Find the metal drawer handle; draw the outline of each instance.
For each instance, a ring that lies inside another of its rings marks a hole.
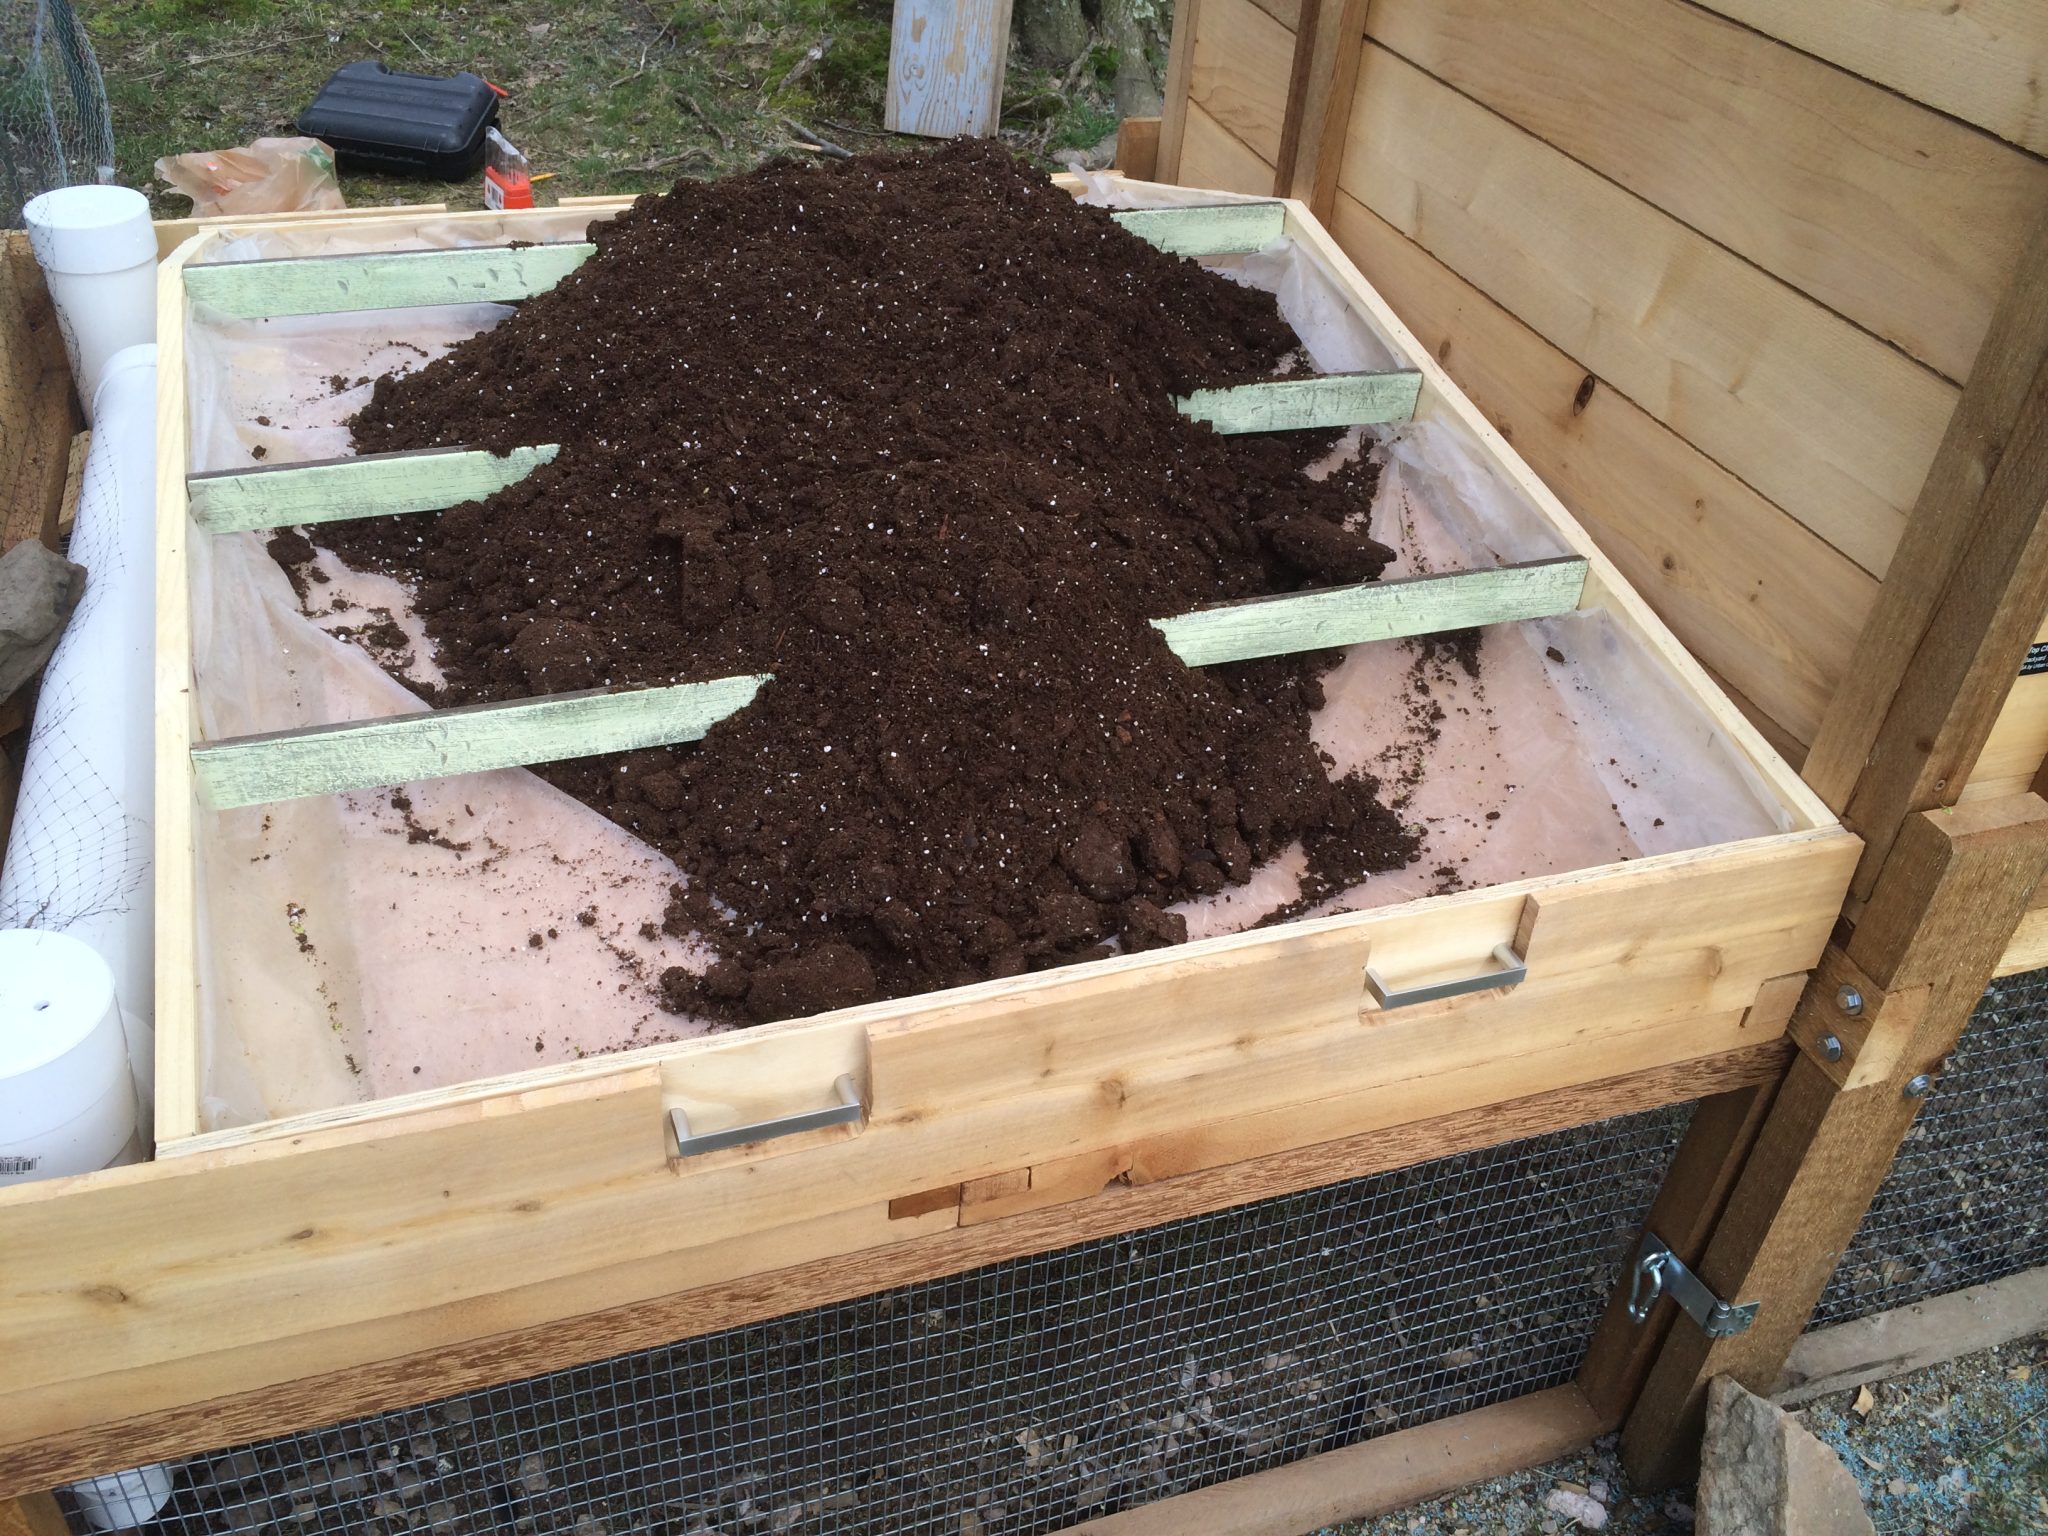
[[[860,1123],[865,1111],[855,1079],[849,1074],[841,1074],[834,1083],[838,1103],[819,1109],[807,1110],[706,1133],[692,1134],[685,1112],[681,1108],[669,1110],[679,1157],[688,1157],[738,1145],[785,1136],[836,1125]]]
[[[1500,968],[1468,976],[1404,988],[1391,988],[1370,964],[1365,969],[1366,988],[1381,1010],[1388,1010],[1479,991],[1516,986],[1527,978],[1526,959],[1509,943],[1500,943],[1491,953]]]

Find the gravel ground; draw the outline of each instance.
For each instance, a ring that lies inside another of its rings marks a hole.
[[[1802,1410],[1805,1423],[1838,1452],[1857,1477],[1880,1536],[2011,1536],[2048,1530],[2048,1335],[2038,1335],[1872,1386],[1867,1401],[1852,1390],[1817,1400]],[[1643,1496],[1631,1488],[1615,1453],[1612,1436],[1581,1453],[1372,1520],[1335,1527],[1323,1536],[1517,1536],[1598,1528],[1617,1536],[1688,1532],[1693,1523],[1689,1489],[1681,1495]],[[1574,1500],[1559,1495],[1592,1497],[1607,1511],[1602,1525],[1581,1525],[1554,1507]]]

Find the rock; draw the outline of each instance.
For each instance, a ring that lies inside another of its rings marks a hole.
[[[519,1466],[519,1482],[526,1492],[536,1494],[547,1490],[549,1483],[543,1458],[536,1453],[524,1457]]]
[[[55,648],[69,618],[83,594],[87,572],[34,539],[26,539],[0,556],[0,700],[4,700],[39,671]]]
[[[1788,1414],[1726,1377],[1717,1377],[1710,1387],[1707,1426],[1702,1448],[1696,1530],[1703,1536],[1876,1536],[1855,1480],[1834,1453]]]
[[[1603,1504],[1586,1493],[1559,1487],[1551,1490],[1545,1497],[1544,1504],[1545,1508],[1576,1523],[1582,1529],[1595,1531],[1605,1529],[1609,1513]]]

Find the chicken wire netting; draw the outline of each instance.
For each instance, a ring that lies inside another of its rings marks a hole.
[[[1027,1536],[1568,1381],[1620,1276],[1691,1109],[1684,1104],[1107,1238],[423,1405],[274,1439],[186,1462],[151,1532],[442,1533],[704,1536],[714,1533]]]
[[[1994,982],[1984,996],[1837,1269],[1809,1326],[1828,1326],[2048,1264],[2048,969]]]
[[[36,195],[65,185],[112,182],[115,169],[111,120],[102,76],[84,29],[68,0],[0,0],[0,211],[6,226],[19,226],[22,205]]]

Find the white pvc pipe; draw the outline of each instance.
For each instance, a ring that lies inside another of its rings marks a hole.
[[[77,391],[89,419],[96,419],[96,395],[109,361],[124,348],[150,343],[154,335],[156,239],[146,198],[131,188],[94,185],[60,188],[31,199],[22,210],[24,223],[51,296]]]
[[[153,814],[155,563],[155,346],[139,344],[105,358],[91,406],[94,429],[68,554],[88,571],[84,594],[45,670],[0,883],[0,925],[67,935],[96,951],[112,974],[115,1007],[123,1019],[130,1078],[147,1108],[153,1101]],[[153,1464],[68,1485],[90,1525],[102,1531],[125,1530],[149,1522],[172,1497],[173,1466]],[[153,1139],[137,1138],[138,1154]]]
[[[44,672],[0,885],[0,926],[63,932],[86,943],[107,962],[128,1029],[128,1048],[146,1104],[152,1099],[153,999],[153,762],[155,347],[127,348],[108,362],[96,401],[98,424],[85,465],[69,555],[87,570],[84,594]]]

